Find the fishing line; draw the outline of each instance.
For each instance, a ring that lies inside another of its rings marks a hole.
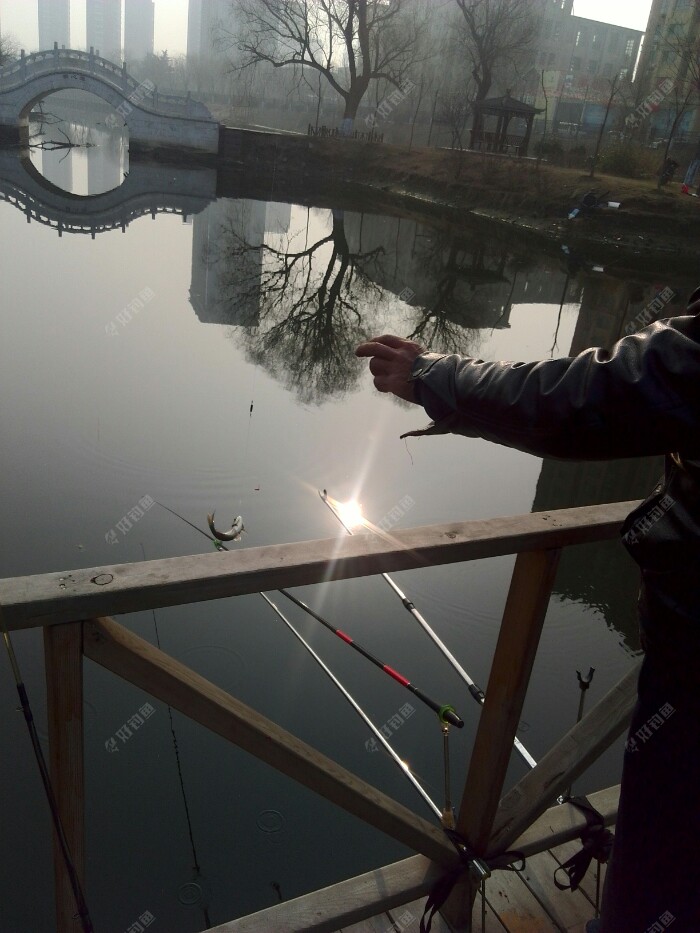
[[[6,627],[2,610],[0,605],[0,626],[16,685],[35,756],[50,808],[55,830],[69,879],[81,924],[84,933],[94,933],[94,928],[91,921],[83,890],[70,850],[62,823],[58,806],[50,776],[39,740],[27,692],[21,674],[9,633]]]
[[[167,707],[179,782],[186,816],[189,837],[194,864],[193,868],[196,877],[201,877],[201,871],[193,834],[193,830],[183,777],[178,743],[175,731],[171,707],[168,703]],[[158,649],[162,651],[155,610],[151,609]],[[211,927],[211,923],[206,905],[202,903],[202,909],[207,926]],[[140,543],[144,561],[146,561],[144,545]]]

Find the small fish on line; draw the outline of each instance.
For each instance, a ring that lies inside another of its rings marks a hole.
[[[249,411],[249,415],[252,415],[253,410],[254,406],[254,402],[252,400],[251,402]]]
[[[207,515],[207,519],[210,530],[216,539],[220,541],[237,541],[241,539],[241,535],[245,531],[242,516],[237,516],[234,520],[230,529],[225,532],[220,531],[216,529],[214,522],[215,511]]]

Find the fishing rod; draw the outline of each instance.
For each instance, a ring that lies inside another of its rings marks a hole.
[[[93,927],[77,870],[73,861],[46,762],[40,744],[26,688],[23,682],[18,663],[9,633],[6,627],[1,606],[0,608],[0,626],[16,685],[35,756],[49,805],[57,838],[68,875],[83,933],[95,933]]]
[[[352,696],[335,676],[314,650],[266,594],[260,592],[259,594],[307,650],[352,706],[398,766],[437,817],[442,820],[443,813],[430,797],[414,776],[409,767],[398,755]],[[162,507],[184,521],[191,527],[213,542],[218,549],[228,551],[223,543],[214,538],[173,510],[157,502]]]
[[[441,722],[447,722],[459,728],[463,728],[464,722],[449,705],[439,704],[416,687],[406,678],[390,666],[383,663],[343,631],[335,627],[306,604],[285,589],[279,589],[280,593],[345,642],[404,687],[410,691],[431,709],[438,714]]]
[[[346,643],[411,692],[437,714],[441,722],[447,722],[459,728],[463,728],[464,723],[450,704],[439,704],[416,687],[405,677],[390,666],[382,662],[343,631],[335,627],[312,609],[285,589],[280,589],[279,592]],[[185,522],[213,543],[218,550],[229,550],[219,539],[210,535],[194,524],[168,507],[156,502],[157,504]]]
[[[411,772],[409,766],[401,759],[382,734],[346,689],[310,645],[266,594],[261,592],[260,595],[300,642],[332,681],[355,710],[399,767],[406,777],[418,792],[436,816],[441,819],[443,814]]]
[[[410,600],[387,573],[381,573],[381,576],[401,601],[407,610],[421,626],[426,633],[436,645],[466,684],[472,697],[482,706],[485,701],[485,693],[471,678]],[[319,492],[319,496],[345,530],[348,535],[353,536],[353,531],[339,513],[337,500],[331,498],[325,489]],[[531,768],[535,768],[538,763],[516,736],[513,741],[515,748]],[[366,526],[365,520],[361,519],[362,523]]]

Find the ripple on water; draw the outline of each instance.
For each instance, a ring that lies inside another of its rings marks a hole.
[[[274,845],[281,845],[284,841],[285,827],[286,820],[279,810],[271,809],[267,809],[260,812],[256,820],[256,824],[259,830],[264,833],[267,841]]]

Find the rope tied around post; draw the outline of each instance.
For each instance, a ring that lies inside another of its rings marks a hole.
[[[463,874],[468,871],[482,885],[494,870],[522,871],[525,867],[525,857],[521,852],[509,851],[487,859],[480,858],[471,848],[466,840],[455,830],[443,826],[443,830],[454,846],[460,858],[460,866],[452,870],[437,881],[427,899],[424,912],[420,922],[420,933],[430,933],[433,917],[442,907]]]
[[[554,873],[553,879],[556,886],[559,890],[577,890],[594,858],[599,862],[605,864],[610,856],[614,839],[613,833],[605,828],[603,816],[592,806],[586,797],[582,796],[564,798],[564,803],[569,803],[575,806],[584,813],[587,825],[579,836],[583,848],[561,865]],[[565,872],[569,880],[568,884],[557,880],[557,875],[561,871]]]

